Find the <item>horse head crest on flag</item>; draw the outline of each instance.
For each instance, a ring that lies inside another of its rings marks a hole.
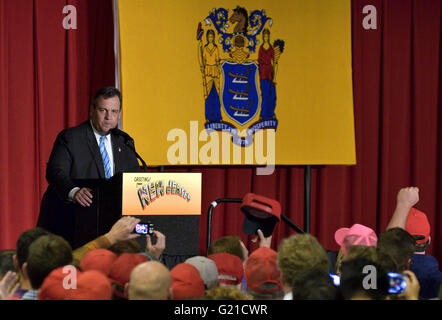
[[[198,24],[197,34],[198,48],[198,59],[202,77],[205,106],[206,130],[226,131],[231,133],[233,142],[241,146],[249,146],[253,141],[253,134],[259,130],[272,129],[276,130],[278,123],[275,112],[276,104],[276,77],[279,59],[284,49],[284,41],[278,40],[271,44],[271,28],[273,24],[272,19],[267,16],[264,10],[254,10],[249,14],[246,8],[238,6],[230,12],[224,8],[213,9],[203,21]],[[245,131],[246,135],[240,135],[240,131]]]
[[[248,21],[248,14],[246,9],[242,7],[238,6],[233,10],[233,14],[230,16],[229,20],[232,24],[236,24],[234,28],[234,33],[247,33]]]

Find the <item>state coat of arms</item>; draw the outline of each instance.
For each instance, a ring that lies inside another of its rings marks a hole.
[[[198,24],[197,34],[198,48],[198,59],[202,78],[205,107],[206,130],[226,131],[230,133],[235,144],[245,147],[251,145],[254,133],[259,130],[270,129],[276,130],[278,122],[275,112],[276,106],[276,78],[280,56],[284,50],[284,40],[277,40],[271,43],[271,28],[274,22],[266,14],[265,10],[254,10],[249,13],[245,8],[238,6],[230,12],[224,8],[213,9],[205,19]],[[246,127],[246,135],[239,135],[240,129]]]

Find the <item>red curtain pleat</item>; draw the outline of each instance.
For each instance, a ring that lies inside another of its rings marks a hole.
[[[416,207],[427,213],[431,226],[432,241],[429,252],[442,260],[441,234],[442,156],[442,115],[440,111],[441,73],[441,1],[397,0],[353,0],[352,5],[352,51],[354,108],[357,166],[312,166],[311,231],[328,250],[338,250],[333,234],[338,228],[358,223],[371,227],[379,234],[384,230],[394,210],[397,191],[403,187],[413,185],[420,187],[420,201]],[[0,137],[0,200],[2,211],[0,215],[0,249],[13,248],[20,233],[35,226],[41,197],[47,185],[45,178],[46,163],[54,140],[59,131],[87,119],[90,96],[100,87],[114,84],[113,20],[111,0],[37,0],[0,1]],[[205,254],[207,231],[207,211],[211,202],[223,197],[240,198],[249,191],[280,200],[283,213],[300,227],[304,227],[304,168],[300,166],[281,166],[271,176],[257,176],[255,167],[198,167],[166,168],[166,170],[203,172],[202,214],[200,221],[200,252]],[[243,217],[238,204],[220,204],[213,211],[212,240],[227,235],[240,235],[251,252],[258,245],[242,232]],[[78,29],[66,31],[62,27],[62,9],[67,3],[77,7]],[[363,7],[373,5],[377,11],[377,29],[363,29],[364,16]],[[294,233],[285,223],[279,223],[273,235],[273,248],[277,248],[282,239]]]

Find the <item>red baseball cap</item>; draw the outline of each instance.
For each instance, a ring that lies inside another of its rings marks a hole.
[[[65,267],[61,267],[52,271],[45,279],[39,291],[38,298],[40,300],[111,300],[112,296],[112,286],[110,281],[102,272],[95,270],[91,270],[83,272],[76,270],[76,274],[68,281],[70,287],[66,287],[65,280],[71,273],[65,271]]]
[[[416,243],[421,244],[425,243],[429,240],[430,234],[430,225],[427,217],[425,213],[414,208],[411,208],[406,223],[405,229],[413,236],[421,236],[424,238],[416,240]]]
[[[218,282],[230,285],[236,285],[241,283],[244,273],[244,269],[242,261],[239,257],[228,253],[222,252],[209,255],[208,258],[214,261],[217,267],[218,271]]]
[[[281,207],[279,202],[273,199],[251,193],[247,193],[243,198],[241,209],[244,212],[245,216],[243,227],[243,232],[251,235],[256,233],[259,228],[262,231],[265,237],[269,237],[273,232],[275,226],[281,219]]]
[[[107,276],[109,275],[112,264],[117,258],[117,255],[111,251],[104,249],[96,249],[86,253],[86,254],[81,261],[80,265],[81,271],[93,270],[97,270],[103,272]]]
[[[360,224],[355,224],[350,228],[342,228],[338,229],[335,233],[335,240],[341,247],[343,254],[347,254],[346,253],[349,247],[355,245],[372,246],[376,246],[378,238],[375,232],[370,228]]]
[[[113,291],[112,285],[110,280],[102,272],[95,270],[90,270],[84,272],[79,275],[77,282],[77,289],[70,291],[67,297],[68,300],[111,300]]]
[[[38,300],[65,300],[68,294],[68,290],[63,287],[63,281],[68,274],[65,272],[64,267],[60,267],[50,272],[48,276],[44,280],[40,288],[38,295]],[[80,272],[81,271],[77,270],[77,277]]]
[[[205,293],[205,286],[203,281],[197,268],[190,264],[185,263],[181,263],[173,267],[170,272],[172,283],[173,300],[178,300],[188,298],[202,297]]]
[[[118,297],[126,298],[124,295],[124,285],[130,281],[130,276],[132,271],[137,265],[142,263],[148,261],[147,257],[143,255],[135,253],[123,253],[112,263],[109,274],[109,277],[112,282],[117,285],[114,291],[115,295],[120,296]]]
[[[245,278],[248,288],[258,293],[274,293],[282,290],[281,274],[277,267],[277,252],[267,247],[261,247],[254,251],[245,262]],[[272,289],[262,289],[260,286],[267,283],[271,283],[277,285]]]

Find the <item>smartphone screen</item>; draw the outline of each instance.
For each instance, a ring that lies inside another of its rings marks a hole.
[[[339,275],[333,274],[329,274],[333,281],[333,283],[335,286],[339,286],[340,284],[340,279]]]
[[[135,225],[135,229],[134,232],[138,234],[150,235],[153,234],[153,224],[151,223],[143,223]]]
[[[406,287],[406,283],[405,278],[404,280],[405,275],[396,273],[391,273],[391,272],[387,274],[389,279],[389,286],[388,293],[395,294],[402,293],[405,291]]]

